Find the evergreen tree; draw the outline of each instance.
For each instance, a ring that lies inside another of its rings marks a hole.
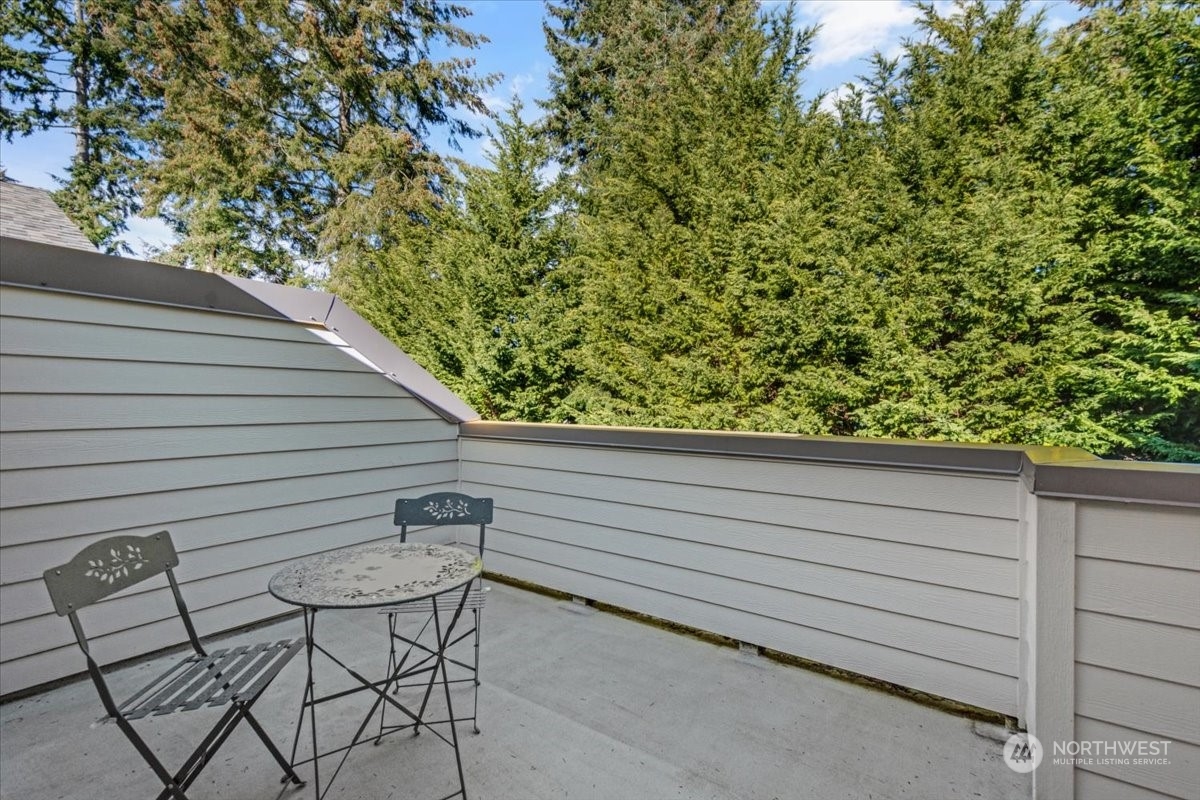
[[[795,395],[781,391],[786,381],[776,349],[763,341],[792,338],[775,326],[780,323],[793,330],[806,322],[774,313],[780,300],[809,278],[792,272],[786,236],[779,235],[780,208],[796,208],[789,168],[813,158],[815,129],[798,104],[799,78],[813,32],[796,33],[791,9],[760,16],[754,3],[711,4],[695,25],[658,44],[661,56],[652,75],[636,63],[612,76],[616,101],[606,123],[604,148],[582,172],[587,198],[582,208],[577,264],[584,277],[582,367],[586,379],[571,400],[585,421],[697,427],[809,430],[817,424]],[[649,3],[633,7],[648,18],[630,17],[625,23],[632,31],[652,29],[658,11]]]
[[[562,262],[567,240],[556,186],[546,178],[550,148],[521,117],[522,105],[515,100],[506,117],[497,121],[487,167],[463,166],[461,179],[447,185],[447,201],[425,209],[423,225],[404,225],[385,254],[368,262],[346,262],[335,273],[334,287],[355,307],[487,418],[568,421],[572,420],[562,401],[576,380],[571,352],[575,344],[571,309],[574,304],[574,282]]]
[[[332,4],[315,2],[188,0],[152,6],[144,23],[143,78],[164,102],[153,133],[156,158],[148,183],[147,203],[173,223],[183,240],[168,256],[189,266],[287,280],[305,265],[328,265],[332,258],[368,253],[386,245],[396,219],[417,218],[446,175],[443,164],[426,142],[432,128],[445,128],[452,141],[478,133],[456,113],[486,113],[479,94],[491,81],[474,76],[470,59],[431,60],[430,47],[443,42],[469,50],[483,41],[456,24],[469,13],[464,7],[431,0],[416,0],[399,5],[353,0]]]
[[[1087,348],[1063,381],[1063,389],[1087,409],[1087,419],[1104,438],[1093,450],[1150,458],[1200,461],[1200,50],[1196,2],[1132,2],[1094,2],[1088,16],[1061,34],[1053,46],[1057,90],[1042,134],[1049,145],[1040,152],[1040,166],[1056,175],[1067,193],[1065,217],[1080,248],[1069,298],[1087,316]]]
[[[61,186],[54,198],[92,242],[111,253],[126,249],[117,239],[126,229],[126,218],[141,208],[135,183],[140,171],[139,123],[147,109],[128,71],[130,21],[135,7],[135,0],[32,0],[28,2],[0,1],[0,133],[10,144],[15,137],[58,128],[71,129],[76,143],[66,175],[55,177]]]
[[[1014,2],[998,9],[966,1],[946,16],[924,6],[923,39],[910,43],[902,70],[886,63],[871,83],[886,157],[900,184],[879,185],[903,220],[864,254],[901,235],[905,246],[884,262],[877,302],[886,312],[869,358],[857,369],[868,388],[851,415],[855,431],[868,435],[1073,445],[1104,455],[1194,459],[1198,400],[1196,322],[1170,303],[1191,296],[1187,275],[1195,276],[1195,229],[1188,231],[1187,192],[1195,193],[1194,181],[1169,179],[1187,172],[1186,155],[1158,161],[1159,197],[1173,199],[1166,209],[1127,203],[1125,213],[1114,209],[1113,194],[1128,200],[1126,180],[1138,170],[1131,141],[1162,153],[1155,140],[1188,141],[1175,98],[1163,97],[1162,114],[1147,106],[1149,93],[1124,92],[1119,88],[1134,72],[1112,52],[1070,55],[1073,47],[1112,47],[1112,33],[1101,25],[1105,12],[1086,18],[1051,51],[1043,47],[1038,18],[1022,21],[1022,4]],[[1181,15],[1173,17],[1174,31],[1161,15],[1141,36],[1187,50]],[[1165,278],[1156,286],[1151,271],[1113,280],[1137,254]],[[1127,19],[1145,24],[1163,7],[1127,5]],[[1180,74],[1172,85],[1182,96],[1196,87],[1195,75]],[[1138,176],[1134,193],[1145,190],[1148,181]],[[1148,71],[1162,77],[1162,63]]]
[[[741,19],[754,4],[751,0],[735,0],[727,5],[706,0],[548,0],[543,28],[548,52],[556,62],[549,78],[551,98],[541,104],[546,113],[543,128],[557,147],[559,161],[569,171],[594,157],[605,157],[609,147],[604,138],[619,104],[635,99],[625,94],[630,91],[649,92],[664,77],[663,69],[682,54],[696,63],[703,61],[711,48],[720,46],[719,32],[725,19]]]
[[[1065,247],[1053,214],[1053,185],[1026,159],[1035,135],[1030,123],[1041,111],[1049,88],[1038,17],[1024,22],[1019,1],[992,10],[982,2],[967,2],[944,16],[926,5],[919,24],[924,36],[910,43],[902,67],[881,60],[870,83],[882,147],[888,163],[886,183],[874,182],[902,217],[890,223],[870,249],[886,251],[877,273],[880,332],[858,370],[870,388],[851,415],[857,432],[873,435],[978,441],[1042,441],[1061,425],[1059,401],[1049,382],[1048,367],[1070,356],[1073,341],[1054,326],[1057,310],[1045,302],[1046,265]]]

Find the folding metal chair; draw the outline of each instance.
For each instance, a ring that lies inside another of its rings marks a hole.
[[[304,645],[304,638],[229,648],[207,652],[200,643],[172,570],[180,563],[168,531],[147,536],[119,535],[91,544],[65,564],[45,571],[44,578],[57,614],[68,617],[107,715],[100,722],[115,721],[165,786],[158,799],[186,800],[185,792],[242,720],[249,724],[284,771],[283,782],[303,783],[250,710],[276,675]],[[174,665],[119,705],[114,701],[101,667],[93,656],[77,612],[104,598],[165,571],[179,613],[194,652]],[[227,711],[175,773],[169,773],[130,722],[147,717],[228,705]]]
[[[461,493],[443,492],[428,494],[418,498],[400,498],[395,503],[394,525],[400,526],[400,542],[407,542],[408,526],[478,525],[477,552],[482,559],[485,549],[486,526],[493,521],[493,499],[472,497]],[[389,674],[399,665],[408,663],[410,657],[415,661],[409,665],[411,674],[419,674],[423,663],[436,657],[436,651],[420,640],[433,618],[435,598],[381,608],[379,613],[388,615],[389,643]],[[456,722],[472,721],[474,733],[479,733],[478,718],[479,659],[481,619],[487,592],[480,575],[471,588],[465,602],[464,610],[470,610],[472,615],[471,626],[448,643],[447,650],[468,637],[474,635],[474,657],[471,663],[447,655],[446,662],[465,670],[467,677],[450,680],[452,684],[470,682],[475,686],[472,716],[456,718]],[[404,635],[397,630],[397,617],[404,614],[421,614],[427,617],[415,635]],[[397,653],[397,641],[407,648],[403,654]],[[380,734],[386,728],[381,713]],[[414,725],[414,732],[419,732],[420,724]]]

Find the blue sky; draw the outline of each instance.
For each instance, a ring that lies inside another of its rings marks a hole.
[[[813,96],[823,91],[834,91],[868,69],[866,60],[877,50],[889,55],[898,52],[904,38],[913,34],[916,9],[905,0],[801,0],[796,4],[802,24],[821,26],[806,79],[806,91]],[[524,100],[527,117],[537,116],[536,100],[547,98],[551,57],[546,53],[542,25],[544,10],[543,0],[458,0],[472,10],[473,16],[463,21],[464,27],[487,36],[490,42],[474,53],[480,74],[499,73],[502,77],[484,99],[494,112],[501,112],[516,93]],[[54,189],[53,174],[61,174],[71,155],[70,134],[57,131],[36,134],[10,143],[0,143],[0,161],[11,178],[29,185]],[[134,219],[126,238],[137,253],[144,253],[148,246],[159,246],[170,237],[164,225],[156,220]],[[1066,0],[1033,0],[1029,11],[1045,8],[1047,27],[1050,31],[1079,17],[1079,11]],[[462,156],[475,163],[483,162],[486,141],[464,142]],[[951,3],[939,0],[938,5],[949,11]]]

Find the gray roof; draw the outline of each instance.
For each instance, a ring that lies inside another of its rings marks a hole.
[[[8,181],[0,181],[0,236],[95,252],[96,248],[53,200],[50,193],[46,190]]]

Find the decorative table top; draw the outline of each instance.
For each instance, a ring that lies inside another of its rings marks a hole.
[[[475,555],[447,545],[408,543],[387,543],[356,546],[314,555],[292,563],[275,574],[269,582],[269,592],[284,603],[319,608],[362,608],[390,605],[430,597],[461,587],[480,574],[482,567],[481,559]]]

